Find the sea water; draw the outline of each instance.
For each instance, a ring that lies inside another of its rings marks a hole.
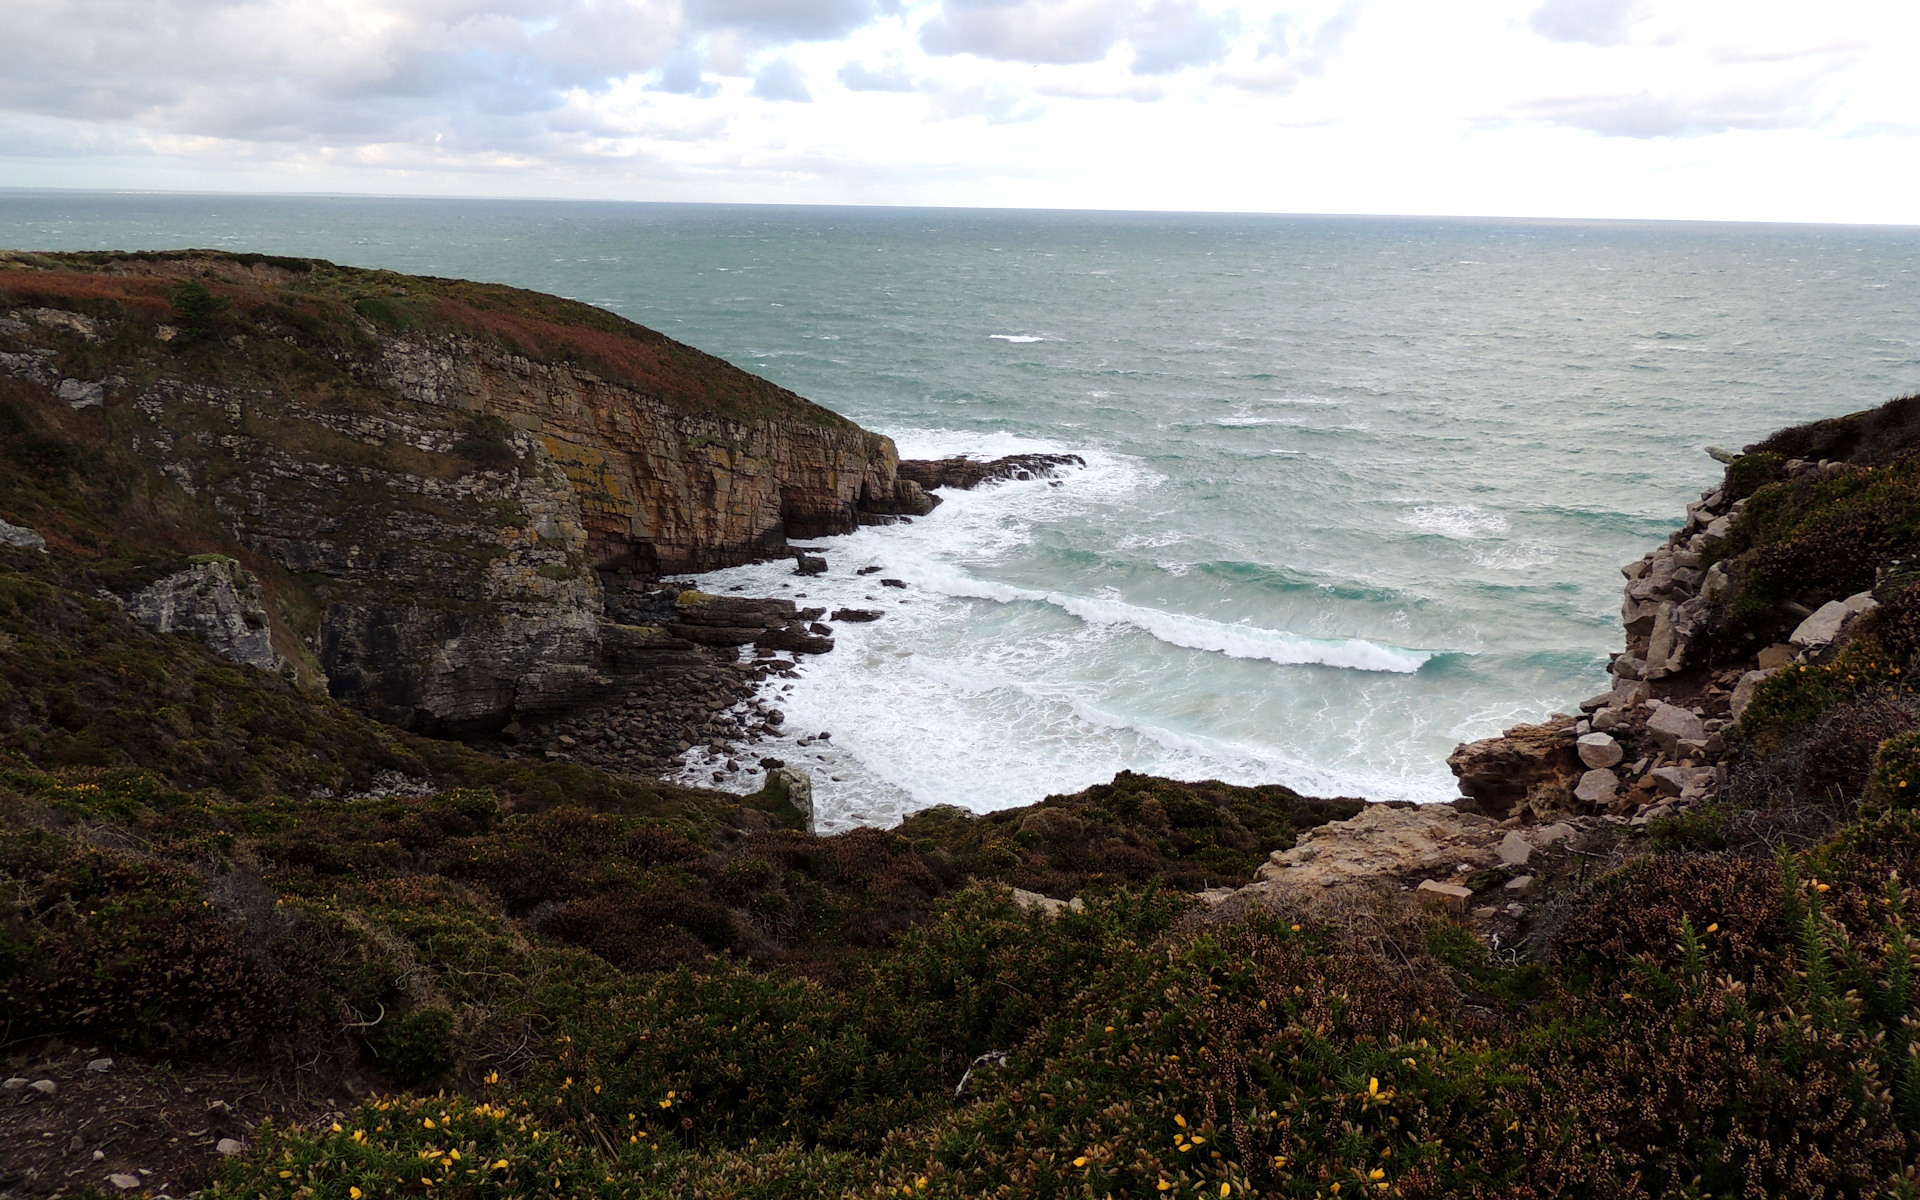
[[[1072,452],[1087,463],[1061,475],[950,493],[931,517],[822,540],[829,574],[799,578],[782,562],[702,575],[700,587],[885,611],[873,624],[838,623],[837,648],[772,686],[792,735],[759,751],[810,765],[825,827],[879,823],[939,802],[986,811],[1084,787],[1123,769],[1384,799],[1438,800],[1455,792],[1444,759],[1454,745],[1571,706],[1603,686],[1607,651],[1619,648],[1620,565],[1658,544],[1720,472],[1703,447],[1744,445],[1783,425],[1856,410],[1920,389],[1920,230],[1877,228],[1550,221],[872,209],[0,192],[0,245],[46,249],[220,247],[513,283],[598,304],[739,364],[895,438],[904,457]],[[683,777],[708,782],[708,763],[695,757]]]

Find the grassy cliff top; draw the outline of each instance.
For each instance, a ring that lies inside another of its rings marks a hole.
[[[193,374],[223,376],[332,374],[344,360],[372,354],[382,338],[472,338],[540,363],[564,364],[661,399],[691,414],[750,423],[769,419],[857,429],[850,421],[783,388],[599,307],[508,286],[345,267],[321,260],[202,250],[157,252],[0,253],[0,306],[57,309],[113,323],[116,334],[94,349],[93,374],[124,368],[152,349],[151,335],[161,325],[182,331],[173,344],[175,364]]]

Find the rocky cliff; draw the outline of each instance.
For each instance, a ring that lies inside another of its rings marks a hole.
[[[784,553],[788,536],[820,536],[931,509],[931,498],[899,472],[893,443],[775,385],[604,311],[519,289],[355,270],[316,261],[186,252],[171,255],[0,255],[0,377],[11,402],[46,411],[129,473],[117,534],[140,531],[176,551],[230,553],[262,576],[271,640],[303,677],[393,723],[424,729],[484,729],[620,691],[624,677],[682,660],[697,646],[656,629],[611,629],[601,573],[647,576],[728,565]],[[78,514],[30,506],[6,514],[72,550],[102,539]]]

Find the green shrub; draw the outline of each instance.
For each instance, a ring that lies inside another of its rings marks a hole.
[[[452,1043],[454,1020],[452,1012],[442,1008],[428,1008],[400,1015],[390,1014],[365,1032],[364,1039],[382,1075],[403,1087],[424,1088],[444,1079],[453,1069],[457,1062]]]
[[[1727,467],[1725,478],[1726,500],[1732,502],[1747,498],[1767,484],[1776,482],[1784,478],[1785,456],[1774,452],[1757,452],[1742,455]]]
[[[1907,732],[1887,739],[1880,744],[1874,762],[1870,798],[1892,808],[1910,809],[1920,805],[1920,732]]]

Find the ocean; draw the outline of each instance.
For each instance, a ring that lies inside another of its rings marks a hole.
[[[904,457],[1049,451],[1083,455],[1083,470],[953,494],[927,519],[825,539],[828,575],[797,579],[785,562],[699,576],[699,586],[887,611],[875,624],[839,626],[838,646],[774,692],[794,735],[761,751],[812,766],[823,828],[883,824],[934,803],[985,811],[1080,789],[1125,769],[1183,778],[1282,783],[1311,794],[1434,801],[1456,793],[1444,760],[1455,744],[1569,708],[1604,685],[1607,652],[1619,648],[1620,565],[1658,544],[1720,473],[1704,446],[1739,447],[1781,426],[1857,410],[1920,389],[1920,229],[1672,223],[784,207],[0,191],[0,246],[37,249],[217,247],[512,283],[598,304],[761,374],[896,440]]]

